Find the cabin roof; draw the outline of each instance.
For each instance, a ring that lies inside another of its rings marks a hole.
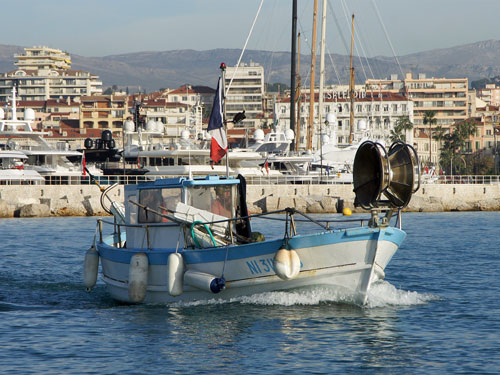
[[[128,190],[129,189],[139,189],[162,188],[176,188],[187,187],[202,186],[225,185],[232,185],[239,184],[240,180],[236,178],[232,177],[210,175],[205,177],[195,177],[191,178],[185,177],[180,177],[164,179],[159,179],[154,181],[148,182],[139,183],[138,185],[127,185],[124,187]]]

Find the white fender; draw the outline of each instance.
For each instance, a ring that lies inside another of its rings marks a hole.
[[[191,270],[187,270],[184,274],[184,283],[193,287],[209,292],[214,293],[218,293],[225,288],[225,280],[223,277],[219,278],[213,275],[201,272]]]
[[[147,255],[144,253],[135,253],[131,258],[129,268],[128,293],[129,299],[134,303],[139,303],[145,300],[147,290],[148,270],[149,263]]]
[[[178,296],[182,294],[183,290],[183,282],[184,264],[182,255],[178,253],[171,253],[168,258],[168,291],[171,296]]]
[[[288,280],[293,279],[299,275],[300,269],[300,259],[298,255],[295,250],[290,250],[282,248],[277,251],[273,260],[275,273],[279,277],[283,280]]]
[[[94,246],[90,247],[85,254],[83,272],[83,282],[85,287],[88,292],[95,286],[97,279],[99,260],[99,255],[96,250]]]

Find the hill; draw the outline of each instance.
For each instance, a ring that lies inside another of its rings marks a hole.
[[[73,63],[71,68],[88,71],[99,75],[105,88],[116,84],[121,87],[140,88],[149,92],[161,88],[175,88],[186,83],[215,87],[221,61],[231,66],[237,62],[241,50],[233,49],[215,49],[206,51],[184,50],[139,52],[99,57],[87,57],[71,54]],[[431,77],[461,78],[468,77],[470,82],[482,79],[488,79],[500,75],[500,41],[490,40],[448,48],[421,52],[398,57],[403,72],[424,73]],[[264,66],[267,83],[281,82],[289,84],[290,78],[290,53],[253,50],[247,50],[243,58],[244,62],[256,62]],[[394,57],[378,56],[367,59],[355,58],[356,75],[358,84],[364,82],[365,78],[385,78],[393,74],[402,75]],[[335,65],[336,71],[327,56],[326,72],[327,83],[346,83],[349,69],[349,57],[335,54],[330,57]],[[15,70],[13,54],[24,51],[21,46],[0,45],[0,72]],[[303,82],[307,80],[310,56],[301,55],[300,65]]]

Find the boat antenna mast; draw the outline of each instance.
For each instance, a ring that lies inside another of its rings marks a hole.
[[[354,29],[354,14],[352,14],[352,23],[351,40],[350,63],[350,73],[349,86],[350,108],[350,113],[349,136],[349,144],[353,145],[354,125],[354,97],[355,91],[354,93],[355,81],[355,75],[353,63],[353,51]]]

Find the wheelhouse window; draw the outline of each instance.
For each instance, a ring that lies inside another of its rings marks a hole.
[[[187,204],[199,209],[211,212],[218,215],[230,218],[234,216],[234,210],[236,199],[236,187],[233,185],[214,185],[210,186],[198,186],[188,189],[187,194]]]
[[[174,211],[178,202],[180,202],[182,198],[182,190],[179,188],[171,188],[167,189],[144,189],[139,192],[139,203],[149,208],[164,214],[168,214],[169,210]],[[139,208],[139,212],[138,219],[139,223],[157,223],[166,222],[169,220],[162,216],[146,210],[142,208]]]

